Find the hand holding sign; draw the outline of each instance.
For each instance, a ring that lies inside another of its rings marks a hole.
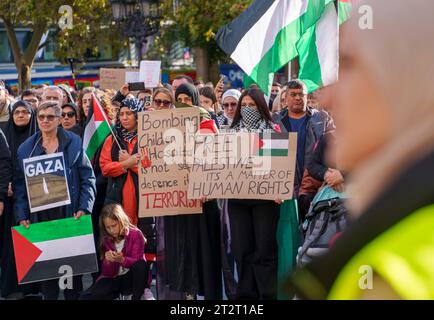
[[[81,216],[85,215],[85,211],[84,213],[82,210],[78,210],[80,211],[77,211],[77,213],[74,213],[74,216],[77,221]]]

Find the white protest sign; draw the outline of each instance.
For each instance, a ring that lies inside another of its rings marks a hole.
[[[131,83],[140,82],[139,77],[140,79],[140,72],[126,72],[125,75],[125,82],[127,83]]]
[[[145,87],[148,88],[157,88],[160,82],[161,65],[161,61],[156,61],[144,60],[140,62],[140,72],[139,81],[145,83]]]

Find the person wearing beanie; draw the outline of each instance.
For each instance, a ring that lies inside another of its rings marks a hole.
[[[200,105],[199,96],[198,90],[196,88],[193,84],[185,83],[184,83],[177,87],[177,88],[175,92],[175,100],[178,102],[194,106],[198,106]]]
[[[205,300],[222,300],[221,260],[220,253],[220,213],[216,199],[203,202],[203,214],[195,215],[176,215],[163,217],[164,233],[164,239],[159,240],[164,242],[164,268],[165,272],[163,276],[164,286],[173,291],[180,293],[186,300],[195,299],[197,295],[203,295]],[[217,128],[208,111],[203,108],[199,107],[199,94],[194,85],[184,83],[177,87],[175,94],[175,101],[198,107],[201,114],[200,130],[204,133],[218,133]]]

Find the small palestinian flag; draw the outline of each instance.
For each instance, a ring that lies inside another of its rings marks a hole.
[[[28,230],[22,226],[12,227],[12,236],[16,263],[18,282],[21,284],[40,281],[59,278],[65,275],[65,271],[62,266],[70,267],[73,275],[85,274],[98,271],[97,260],[92,227],[91,215],[85,215],[76,220],[72,218],[63,219],[46,222],[31,224]]]
[[[288,137],[288,133],[263,133],[256,135],[253,144],[253,155],[260,156],[267,156],[288,157],[288,148],[289,144]]]

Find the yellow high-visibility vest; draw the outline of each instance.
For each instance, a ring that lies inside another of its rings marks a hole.
[[[363,294],[365,290],[371,290],[363,285],[367,270],[371,270],[381,278],[403,299],[409,299],[434,300],[434,205],[430,205],[414,212],[385,231],[362,248],[343,268],[336,279],[328,295],[327,299],[338,300],[346,299],[350,300],[359,299]],[[375,279],[372,284],[372,289],[375,290]]]

